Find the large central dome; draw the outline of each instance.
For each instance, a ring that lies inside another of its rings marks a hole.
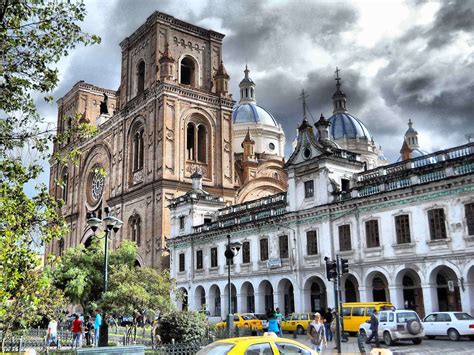
[[[234,124],[264,124],[273,126],[278,127],[277,121],[275,119],[270,113],[260,106],[254,103],[240,103],[234,107],[233,113],[232,115]]]
[[[330,127],[330,135],[333,140],[336,140],[345,138],[349,139],[364,138],[370,141],[373,140],[372,136],[362,121],[350,114],[346,112],[336,112],[328,119],[331,124]]]

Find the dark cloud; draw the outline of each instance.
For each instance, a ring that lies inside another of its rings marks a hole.
[[[114,3],[89,6],[93,20],[86,21],[84,30],[101,36],[103,40],[100,46],[79,49],[73,53],[55,97],[63,96],[78,80],[84,80],[100,86],[115,89],[119,86],[121,55],[119,43],[137,29],[156,10],[164,12],[183,20],[206,27],[219,22],[221,28],[212,28],[226,33],[223,50],[224,61],[231,77],[231,91],[238,96],[238,87],[246,61],[257,85],[257,101],[281,122],[288,139],[287,153],[302,116],[302,106],[298,98],[302,88],[308,93],[308,108],[316,120],[322,112],[328,118],[332,113],[332,95],[335,91],[334,70],[336,66],[342,67],[343,89],[347,95],[349,112],[363,121],[392,161],[397,159],[408,117],[413,120],[421,138],[425,137],[431,148],[449,147],[465,141],[463,135],[471,129],[474,109],[474,60],[473,47],[474,1],[458,1],[442,2],[431,24],[409,26],[396,37],[380,41],[370,48],[355,44],[344,42],[344,34],[355,30],[361,25],[358,5],[352,2],[294,1],[282,2],[268,1],[203,1],[202,6],[195,2],[120,0]],[[375,76],[365,77],[363,68],[377,60],[384,61]],[[461,53],[447,44],[455,43],[461,35],[467,38],[465,45],[471,53]],[[412,12],[422,11],[425,1],[412,0],[408,2]],[[43,109],[55,120],[55,108],[41,104]]]
[[[437,48],[448,44],[451,42],[458,32],[463,31],[472,33],[474,30],[474,2],[470,0],[457,0],[455,1],[450,1],[444,4],[436,15],[436,19],[431,28],[427,33],[429,37],[428,45],[432,48]]]

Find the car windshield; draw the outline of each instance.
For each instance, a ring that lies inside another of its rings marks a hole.
[[[198,351],[196,355],[223,355],[228,354],[228,353],[235,345],[236,344],[226,343],[213,343],[209,345]]]
[[[242,318],[245,320],[251,320],[256,318],[252,315],[242,315]]]
[[[470,315],[466,313],[454,313],[454,317],[455,316],[457,320],[473,320],[474,318]]]
[[[399,312],[401,313],[397,313],[397,322],[400,323],[405,323],[411,320],[418,320],[417,314],[414,312]]]

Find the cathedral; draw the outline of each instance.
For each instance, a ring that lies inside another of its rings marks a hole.
[[[46,252],[61,255],[64,249],[80,244],[89,245],[93,233],[86,223],[88,213],[93,212],[99,217],[104,217],[104,208],[109,207],[114,215],[125,223],[113,239],[114,246],[126,239],[135,241],[140,252],[135,264],[150,266],[161,269],[169,266],[167,244],[170,233],[170,216],[168,206],[171,200],[191,190],[193,172],[201,173],[203,187],[226,204],[244,202],[287,190],[287,177],[284,168],[284,154],[285,136],[282,128],[270,113],[256,103],[256,85],[251,79],[247,67],[240,85],[240,99],[237,104],[229,93],[229,79],[222,58],[223,34],[187,23],[160,12],[155,12],[133,33],[120,43],[122,53],[120,87],[115,91],[80,81],[63,97],[58,100],[58,129],[63,132],[74,123],[72,117],[79,116],[79,123],[89,123],[97,128],[98,134],[90,139],[70,140],[54,145],[54,154],[61,154],[78,148],[81,154],[77,165],[61,165],[53,162],[50,169],[50,192],[65,202],[62,212],[69,226],[69,235],[47,247]]]
[[[422,315],[428,312],[454,310],[474,314],[474,142],[430,153],[420,147],[414,124],[410,119],[405,136],[400,138],[400,156],[397,162],[389,163],[364,122],[352,114],[337,68],[332,113],[312,124],[307,119],[306,94],[302,93],[303,117],[294,118],[299,122],[294,148],[288,160],[284,159],[285,135],[280,124],[268,110],[257,104],[258,90],[246,65],[239,86],[239,98],[235,101],[229,92],[229,77],[222,59],[223,34],[187,23],[160,12],[155,12],[132,34],[120,43],[122,51],[120,87],[116,91],[102,88],[80,81],[58,102],[58,128],[64,130],[74,125],[73,116],[96,127],[98,132],[93,138],[57,142],[53,151],[59,154],[80,148],[78,165],[52,163],[50,171],[50,192],[65,202],[61,211],[70,227],[68,235],[48,245],[46,252],[61,255],[65,248],[89,243],[94,233],[86,223],[88,212],[103,218],[107,206],[125,225],[112,237],[112,248],[124,240],[133,240],[138,246],[137,265],[169,270],[179,289],[178,307],[198,310],[205,308],[213,315],[224,318],[229,308],[234,312],[263,312],[267,309],[279,307],[285,313],[321,310],[335,305],[332,283],[325,276],[325,257],[349,259],[349,272],[342,276],[341,291],[342,301],[389,301],[399,308],[410,307]],[[242,245],[239,254],[228,265],[224,254],[229,241]]]

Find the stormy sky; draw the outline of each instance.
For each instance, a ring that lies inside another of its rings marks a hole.
[[[118,89],[121,57],[119,42],[140,26],[153,11],[158,10],[194,24],[226,34],[223,50],[224,63],[231,77],[231,90],[236,101],[239,97],[238,88],[246,62],[249,66],[251,78],[257,83],[257,103],[269,110],[283,126],[287,139],[287,158],[290,153],[297,126],[302,118],[302,105],[298,98],[302,88],[308,93],[308,107],[316,120],[322,112],[328,118],[332,113],[331,97],[335,90],[334,71],[336,67],[341,68],[343,88],[347,96],[349,112],[363,121],[391,162],[397,161],[409,118],[414,121],[414,128],[418,131],[421,148],[430,152],[468,142],[465,135],[474,132],[473,118],[474,108],[474,0],[466,0],[434,2],[416,1],[379,2],[331,1],[265,1],[247,0],[231,1],[209,0],[196,1],[170,0],[92,0],[86,1],[88,15],[83,25],[84,31],[102,36],[102,43],[96,46],[76,49],[70,56],[59,63],[61,82],[54,94],[56,98],[61,97],[79,80],[112,89]],[[56,105],[48,106],[42,103],[40,111],[52,121],[56,121]]]

